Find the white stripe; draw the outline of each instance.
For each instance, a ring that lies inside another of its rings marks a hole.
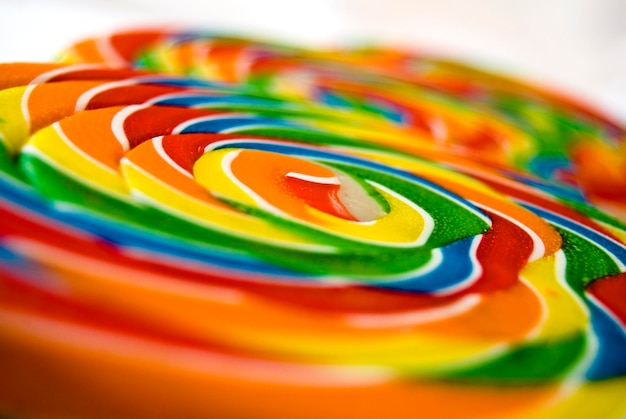
[[[191,90],[183,90],[183,91],[171,93],[162,94],[152,98],[144,102],[144,104],[155,105],[159,102],[170,99],[174,99],[186,97],[205,96],[204,93],[189,91]],[[166,106],[172,106],[171,104]],[[189,107],[192,108],[194,107]]]
[[[592,244],[603,251],[617,266],[620,270],[622,272],[626,271],[626,261],[622,261],[613,253],[608,249],[590,238],[583,235],[579,232],[574,230],[560,222],[559,219],[564,219],[578,226],[579,228],[592,234],[596,234],[603,237],[604,239],[613,243],[617,247],[619,247],[626,252],[626,245],[608,236],[603,232],[591,228],[575,220],[568,217],[520,199],[515,199],[516,202],[523,203],[533,207],[539,208],[544,211],[548,212],[555,215],[555,220],[549,221],[549,223],[557,225],[562,228],[579,237],[587,242]]]
[[[246,46],[238,54],[234,64],[235,68],[234,68],[237,79],[239,79],[234,82],[238,82],[238,80],[245,80],[247,77],[251,67],[258,57],[259,53],[254,46]]]
[[[555,253],[556,267],[556,277],[557,281],[561,286],[580,307],[585,314],[585,315],[588,320],[590,316],[590,312],[587,306],[583,300],[576,292],[572,290],[571,286],[567,283],[566,276],[567,259],[565,254],[563,250],[560,250]]]
[[[288,214],[287,214],[275,207],[265,200],[254,191],[237,178],[232,171],[232,162],[238,157],[242,150],[237,150],[228,153],[224,156],[221,163],[222,169],[228,178],[255,201],[256,204],[262,209],[279,216],[288,217]]]
[[[424,224],[422,230],[418,239],[411,243],[403,244],[394,243],[395,246],[403,247],[416,246],[420,246],[424,245],[431,235],[434,228],[434,220],[428,213],[416,204],[392,190],[376,182],[368,180],[366,181],[376,188],[384,191],[390,195],[403,202],[410,207],[420,215]]]
[[[29,133],[31,128],[31,120],[28,105],[29,99],[32,92],[39,84],[42,84],[60,75],[75,72],[92,69],[106,69],[113,68],[100,64],[82,64],[80,65],[72,65],[59,68],[49,71],[39,75],[30,81],[22,97],[21,106],[21,111],[26,122],[26,126]]]
[[[37,86],[36,84],[32,84],[27,86],[23,94],[21,101],[21,110],[23,117],[25,121],[26,129],[27,132],[30,136],[31,128],[31,119],[29,109],[29,99],[32,92]]]
[[[162,141],[163,141],[163,136],[153,138],[151,141],[158,155],[172,167],[183,175],[189,178],[193,179],[193,176],[174,161],[167,153],[164,149]]]
[[[424,265],[414,270],[399,275],[389,276],[389,282],[393,282],[404,279],[410,279],[428,274],[440,266],[443,261],[443,253],[440,248],[436,248],[431,250],[431,257],[429,261]]]
[[[531,228],[510,216],[492,208],[484,205],[480,203],[474,203],[478,206],[481,206],[489,211],[494,213],[503,218],[514,224],[526,232],[533,242],[533,249],[529,258],[529,262],[536,260],[544,256],[546,252],[545,244],[538,234],[534,232]]]
[[[214,42],[213,41],[199,40],[197,39],[191,42],[192,56],[192,62],[199,67],[206,67],[208,54],[212,47]]]
[[[22,150],[22,154],[32,155],[43,161],[49,166],[75,180],[76,182],[84,184],[105,194],[128,204],[135,205],[133,202],[128,199],[128,195],[117,192],[107,188],[105,188],[89,179],[79,176],[73,171],[69,170],[66,166],[61,164],[54,160],[30,143],[27,143]],[[76,204],[69,202],[59,200],[55,200],[52,204],[57,210],[70,213],[84,213],[84,208]]]
[[[137,84],[136,80],[130,79],[125,80],[116,81],[103,84],[95,87],[85,92],[77,99],[74,111],[76,113],[85,110],[89,104],[90,101],[97,95],[101,93],[118,87],[122,87]]]
[[[129,141],[124,129],[124,124],[127,118],[133,113],[148,107],[147,105],[132,105],[122,109],[115,114],[111,123],[111,129],[114,135],[122,147],[125,153],[130,149]]]
[[[364,314],[350,315],[346,316],[346,322],[351,326],[364,329],[380,329],[404,327],[416,326],[421,324],[434,322],[465,314],[480,304],[483,298],[477,294],[469,294],[454,302],[445,306],[435,308],[388,314]]]
[[[245,117],[249,117],[249,114],[235,113],[221,113],[215,115],[203,116],[187,120],[178,125],[172,130],[172,134],[179,134],[183,132],[187,128],[195,124],[207,121],[219,120],[231,118]],[[221,132],[226,132],[225,130]]]
[[[439,297],[453,294],[476,283],[483,273],[483,267],[479,262],[477,256],[477,250],[484,236],[480,235],[474,238],[470,247],[469,255],[470,257],[472,267],[472,271],[467,278],[459,283],[443,289],[432,293],[432,295],[439,296]]]
[[[593,295],[587,292],[585,294],[586,298],[590,300],[594,304],[604,311],[605,314],[622,329],[622,330],[626,335],[626,325],[618,318],[616,314],[612,311],[604,304]]]
[[[441,143],[448,138],[448,129],[447,125],[443,120],[443,119],[437,116],[433,116],[427,120],[428,127],[429,127],[434,138],[436,143]]]
[[[230,128],[224,129],[219,132],[225,134],[237,133],[243,130],[263,129],[270,128],[284,128],[280,126],[276,127],[277,126],[270,126],[262,124],[248,124],[246,125],[238,126]]]
[[[59,122],[57,122],[52,125],[52,127],[62,140],[64,142],[73,150],[83,158],[101,169],[109,172],[119,176],[120,174],[119,172],[104,164],[85,152],[69,139],[62,129]],[[71,169],[65,165],[66,170],[70,171]]]
[[[111,42],[112,38],[109,36],[107,37],[103,37],[97,38],[95,42],[97,50],[101,55],[105,62],[110,63],[121,65],[128,65],[128,63],[118,52],[113,46]]]
[[[296,172],[288,172],[285,176],[313,183],[331,185],[340,185],[340,180],[336,177],[321,177],[309,175],[304,174]]]
[[[29,82],[29,85],[37,84],[41,84],[46,82],[60,75],[75,72],[86,70],[95,69],[110,69],[114,68],[107,65],[99,64],[79,64],[75,65],[71,65],[62,67],[52,70],[39,75]]]

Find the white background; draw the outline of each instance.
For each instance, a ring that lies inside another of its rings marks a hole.
[[[626,122],[626,0],[300,0],[0,0],[0,62],[50,60],[59,51],[76,40],[130,27],[169,24],[202,28],[215,28],[248,35],[257,35],[311,45],[335,45],[348,42],[375,41],[388,45],[408,46],[417,50],[439,52],[571,92]]]

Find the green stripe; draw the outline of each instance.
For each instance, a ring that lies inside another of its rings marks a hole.
[[[572,370],[582,358],[587,347],[587,340],[584,334],[580,333],[557,341],[538,342],[518,347],[503,355],[491,361],[475,367],[460,370],[443,375],[444,379],[456,381],[466,381],[479,384],[498,384],[515,385],[542,384],[562,378]]]
[[[567,283],[581,298],[585,299],[584,292],[585,287],[598,278],[619,274],[620,271],[616,263],[605,250],[588,240],[567,230],[555,226],[556,230],[559,232],[563,239],[562,251],[564,252],[567,261],[565,274]]]

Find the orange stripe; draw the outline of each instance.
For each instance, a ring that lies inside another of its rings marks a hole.
[[[34,79],[44,73],[64,66],[63,64],[39,63],[9,63],[5,64],[0,64],[0,91],[8,88],[27,85]]]
[[[125,157],[127,160],[137,165],[152,175],[168,185],[174,190],[190,196],[199,200],[204,201],[216,206],[232,209],[230,207],[215,198],[210,194],[192,178],[185,176],[164,160],[157,152],[152,141],[148,141],[139,145],[127,153]]]
[[[300,219],[312,222],[317,222],[309,213],[305,204],[293,194],[285,181],[286,173],[293,172],[319,177],[336,177],[332,171],[312,162],[274,153],[244,150],[234,160],[231,167],[233,174],[242,182],[270,204],[291,215]]]
[[[119,162],[123,156],[124,151],[121,145],[113,133],[111,127],[112,121],[115,116],[123,107],[115,107],[109,108],[99,109],[95,111],[83,111],[60,122],[60,126],[65,134],[76,146],[96,160],[115,170],[119,170]]]
[[[75,44],[66,53],[67,57],[70,62],[77,63],[87,62],[88,63],[107,63],[107,58],[102,56],[96,43],[96,39],[89,39]]]
[[[208,369],[203,371],[189,362],[185,367],[168,362],[170,357],[159,357],[131,344],[122,350],[117,346],[87,344],[71,341],[64,342],[6,322],[0,322],[0,369],[12,380],[0,380],[0,401],[26,415],[90,417],[157,417],[166,412],[174,412],[179,417],[244,417],[267,418],[285,417],[305,419],[331,418],[364,419],[428,417],[432,419],[463,418],[506,417],[539,407],[555,394],[557,388],[549,386],[494,388],[414,381],[408,382],[397,381],[367,385],[362,387],[319,387],[271,382],[273,374],[268,374],[267,381],[239,378]]]
[[[543,315],[541,303],[538,296],[524,282],[520,282],[515,285],[504,290],[482,295],[483,300],[476,308],[464,314],[433,323],[429,323],[416,327],[416,331],[445,337],[492,340],[496,342],[509,342],[518,340],[523,338],[539,324]]]
[[[41,84],[36,86],[31,93],[28,102],[31,124],[31,132],[35,132],[40,129],[73,114],[74,114],[76,103],[79,97],[87,91],[104,83],[103,81],[69,81]]]

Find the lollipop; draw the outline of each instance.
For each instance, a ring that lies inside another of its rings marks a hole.
[[[66,51],[60,64],[5,64],[0,67],[0,264],[3,273],[0,291],[0,365],[8,378],[0,381],[0,412],[10,416],[328,418],[428,418],[621,417],[626,411],[626,162],[625,129],[597,112],[564,96],[445,60],[386,49],[307,50],[287,45],[199,32],[136,31],[81,42]]]

